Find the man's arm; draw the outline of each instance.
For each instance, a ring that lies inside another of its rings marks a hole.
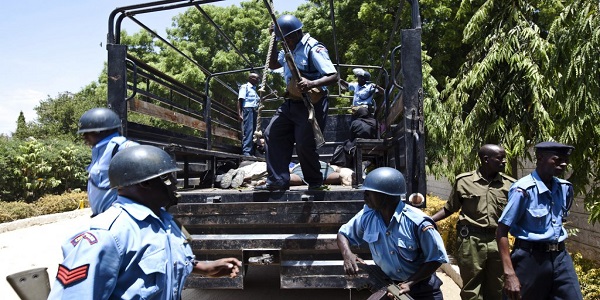
[[[359,269],[357,263],[358,262],[364,264],[365,262],[355,254],[351,251],[349,241],[343,234],[338,232],[337,237],[337,244],[339,248],[344,259],[344,269],[347,275],[356,275]]]
[[[241,121],[242,120],[243,120],[242,108],[241,107],[242,104],[241,104],[244,100],[243,98],[239,98],[237,102],[237,107],[238,115]]]
[[[242,265],[238,259],[234,258],[224,258],[213,261],[209,261],[203,262],[196,261],[192,272],[198,274],[205,276],[212,277],[219,277],[228,276],[231,278],[238,277],[239,269]]]
[[[429,261],[431,262],[426,262],[412,275],[404,282],[403,282],[398,285],[402,294],[410,292],[410,288],[417,283],[427,278],[436,272],[436,270],[443,264],[436,261]]]
[[[346,90],[348,88],[349,84],[348,82],[342,79],[340,79],[340,85],[343,90]]]
[[[503,223],[499,223],[496,233],[496,240],[501,258],[502,263],[504,272],[504,291],[509,299],[521,299],[520,292],[520,282],[515,273],[510,256],[510,252],[508,240],[508,234],[510,227]]]
[[[440,221],[446,218],[451,215],[452,215],[452,212],[451,212],[444,207],[442,207],[439,211],[434,214],[431,218],[436,222]]]
[[[325,86],[334,84],[338,80],[338,76],[337,72],[332,74],[326,75],[318,79],[314,80],[309,80],[303,77],[301,78],[300,82],[297,83],[298,87],[302,92],[306,92],[313,88]]]

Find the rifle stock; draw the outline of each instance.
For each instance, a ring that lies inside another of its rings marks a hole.
[[[317,149],[326,143],[322,132],[315,117],[315,112],[313,104],[308,94],[308,93],[298,91],[297,87],[293,86],[296,88],[296,92],[300,92],[303,101],[308,111],[308,120],[311,124]],[[280,36],[284,53],[284,57],[292,76],[292,80],[290,81],[290,85],[294,85],[301,81],[301,75],[296,65],[291,51],[287,45],[283,36]],[[283,34],[278,24],[270,3],[266,0],[263,0],[266,6],[269,14],[278,30],[274,31]],[[294,92],[288,88],[288,92]],[[320,100],[320,98],[314,101]]]

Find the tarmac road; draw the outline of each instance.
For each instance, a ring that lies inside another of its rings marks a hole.
[[[34,268],[47,267],[52,282],[62,258],[60,246],[70,236],[88,226],[91,213],[90,209],[85,209],[65,213],[57,214],[0,224],[0,277],[5,278],[10,274]],[[316,300],[321,299],[335,300],[348,299],[367,299],[369,295],[368,291],[344,290],[279,290],[278,274],[275,266],[248,268],[246,281],[244,290],[212,290],[190,289],[185,290],[183,294],[183,300],[200,299],[228,300],[233,299],[256,300],[284,299],[289,300],[312,299]],[[438,271],[438,275],[444,283],[442,289],[445,300],[458,300],[460,289],[452,279],[443,272]],[[0,280],[0,291],[1,299],[10,300],[20,299],[10,286],[6,280]]]

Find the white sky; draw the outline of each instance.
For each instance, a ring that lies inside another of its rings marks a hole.
[[[150,1],[136,0],[19,0],[17,1],[3,1],[0,18],[0,134],[10,134],[16,130],[16,123],[20,110],[24,113],[27,122],[34,120],[36,115],[33,109],[41,101],[67,91],[74,93],[78,92],[85,86],[98,79],[107,58],[106,43],[109,15],[116,8]],[[155,31],[163,33],[165,28],[170,27],[172,18],[183,10],[173,10],[166,12],[145,14],[135,17]],[[307,0],[273,0],[276,11],[292,11]],[[125,20],[122,25],[130,34],[139,31],[139,26],[129,20]],[[213,4],[226,6],[239,4],[240,0],[227,0]]]

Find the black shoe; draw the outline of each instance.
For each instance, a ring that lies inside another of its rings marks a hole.
[[[266,184],[264,185],[255,186],[254,189],[256,191],[263,191],[280,192],[287,191],[289,188],[289,186],[285,186],[273,185]]]

